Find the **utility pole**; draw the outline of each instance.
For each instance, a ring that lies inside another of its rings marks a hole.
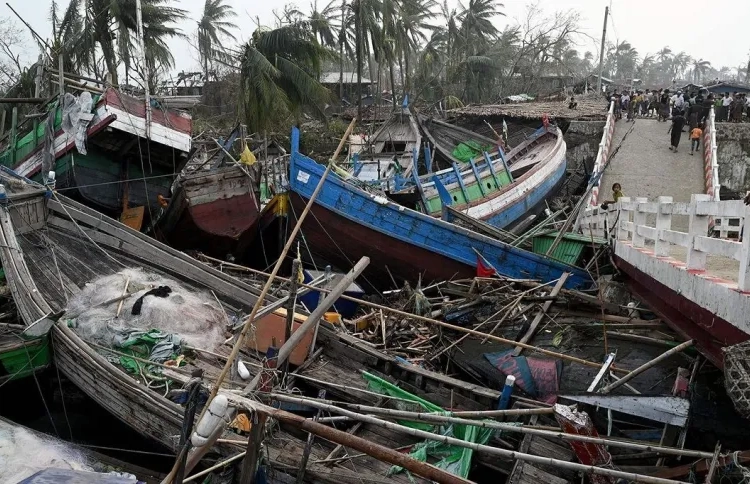
[[[598,93],[601,93],[602,82],[603,66],[604,55],[606,35],[608,14],[608,6],[606,6],[605,9],[603,29],[600,52],[599,71],[598,79],[597,84],[597,89]]]
[[[150,141],[151,121],[151,108],[149,88],[149,77],[144,45],[144,37],[141,0],[136,0],[136,10],[137,32],[143,72],[144,89],[145,105],[146,139]]]

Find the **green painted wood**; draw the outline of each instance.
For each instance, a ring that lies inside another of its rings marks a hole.
[[[0,375],[0,381],[7,377],[11,380],[16,380],[29,376],[35,372],[46,367],[50,364],[51,357],[48,337],[45,337],[34,340],[24,345],[17,345],[13,348],[5,351],[0,351],[0,367],[5,375]]]

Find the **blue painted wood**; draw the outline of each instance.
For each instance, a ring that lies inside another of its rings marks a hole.
[[[425,143],[424,145],[424,149],[425,163],[428,175],[433,173],[432,160],[431,151],[429,143]]]
[[[483,221],[495,227],[503,228],[508,226],[519,220],[527,213],[540,205],[562,182],[565,175],[567,163],[563,162],[544,182],[535,189],[528,192],[525,197],[507,206],[500,211],[489,217]]]
[[[445,187],[441,181],[438,176],[433,176],[433,182],[438,193],[441,199],[442,206],[449,206],[453,204],[453,200],[449,192]]]
[[[455,161],[452,165],[454,172],[464,198],[464,202],[467,203],[469,202],[469,197],[462,177],[459,169]]]
[[[482,196],[486,196],[486,191],[482,183],[482,180],[477,169],[477,167],[472,158],[469,161],[472,170],[475,177],[480,190]]]
[[[490,156],[488,152],[483,153],[485,161],[494,180],[497,188],[500,188],[501,186],[500,182],[497,176],[497,174],[491,161]]]
[[[505,154],[503,150],[499,145],[498,148],[498,155],[500,158],[506,172],[509,178],[511,183],[515,182],[514,181],[512,174],[509,168]]]
[[[558,279],[564,271],[572,273],[565,283],[567,288],[585,288],[591,286],[592,281],[587,271],[506,244],[447,222],[396,204],[383,197],[369,193],[331,174],[327,179],[315,203],[341,217],[391,238],[426,250],[469,267],[476,267],[477,256],[474,250],[478,251],[503,275],[514,278],[532,278],[547,282]],[[309,199],[325,168],[294,150],[290,163],[290,188],[304,199]]]

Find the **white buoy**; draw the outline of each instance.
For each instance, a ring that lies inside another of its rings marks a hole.
[[[191,438],[192,446],[199,447],[205,445],[211,435],[219,425],[224,425],[224,420],[228,407],[228,399],[223,395],[217,395],[210,403],[206,413],[196,426]]]
[[[238,360],[237,367],[239,375],[243,380],[246,380],[250,378],[250,373],[245,364],[240,360]]]

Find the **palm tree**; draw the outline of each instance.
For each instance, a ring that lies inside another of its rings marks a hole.
[[[317,0],[314,0],[311,4],[311,12],[309,17],[310,27],[313,33],[316,37],[321,45],[329,47],[334,47],[338,45],[337,35],[335,33],[337,23],[337,19],[340,15],[341,8],[337,0],[331,0],[323,10],[319,10]]]
[[[62,53],[63,57],[63,70],[67,72],[78,72],[81,67],[89,64],[89,60],[86,56],[91,50],[81,46],[88,39],[83,29],[83,19],[80,13],[80,0],[71,0],[64,12],[60,15],[58,3],[53,1],[50,7],[50,18],[52,25],[51,55],[55,58]]]
[[[694,83],[699,84],[705,75],[708,70],[711,66],[711,62],[701,59],[697,60],[693,59],[693,65],[692,74]]]
[[[673,77],[683,77],[685,72],[687,68],[690,65],[692,58],[683,51],[674,56],[673,61]]]
[[[655,54],[657,58],[660,63],[664,63],[670,60],[672,56],[673,52],[667,45],[660,50]]]
[[[336,57],[333,51],[320,45],[307,22],[297,22],[274,29],[258,28],[244,47],[240,61],[241,73],[241,85],[248,127],[252,131],[265,129],[276,112],[287,110],[298,117],[304,107],[318,117],[324,118],[324,106],[330,99],[329,91],[318,82],[322,61]]]
[[[83,37],[79,42],[80,48],[87,51],[75,54],[87,60],[91,69],[98,75],[96,59],[97,53],[96,46],[100,48],[105,64],[114,84],[119,83],[117,70],[120,60],[127,71],[130,67],[132,52],[138,47],[131,37],[135,35],[137,29],[135,0],[83,0],[84,13],[82,17],[82,27]],[[166,43],[167,38],[181,35],[178,29],[172,25],[185,17],[185,11],[167,4],[169,0],[142,0],[142,16],[144,31],[144,47],[148,64],[152,68],[158,65],[169,67],[173,65],[174,59]],[[79,0],[70,0],[78,9]]]
[[[236,14],[231,6],[224,4],[224,0],[206,0],[202,17],[198,24],[198,46],[200,55],[204,69],[204,82],[208,82],[209,78],[209,63],[217,53],[221,53],[222,49],[220,48],[222,37],[225,39],[237,40],[231,31],[238,26],[228,19],[236,17]]]
[[[487,47],[491,41],[497,38],[499,32],[492,21],[496,16],[503,16],[506,15],[499,10],[505,6],[495,0],[469,0],[468,4],[460,13],[458,18],[461,22],[461,30],[464,36],[465,54],[467,56],[472,55]]]
[[[398,12],[398,16],[396,22],[396,31],[398,34],[396,37],[396,44],[400,56],[403,56],[405,72],[405,84],[404,88],[407,93],[410,89],[410,68],[409,59],[413,52],[417,51],[421,44],[427,41],[425,30],[433,30],[433,26],[427,22],[436,16],[434,9],[438,4],[435,0],[401,0],[401,4]]]

